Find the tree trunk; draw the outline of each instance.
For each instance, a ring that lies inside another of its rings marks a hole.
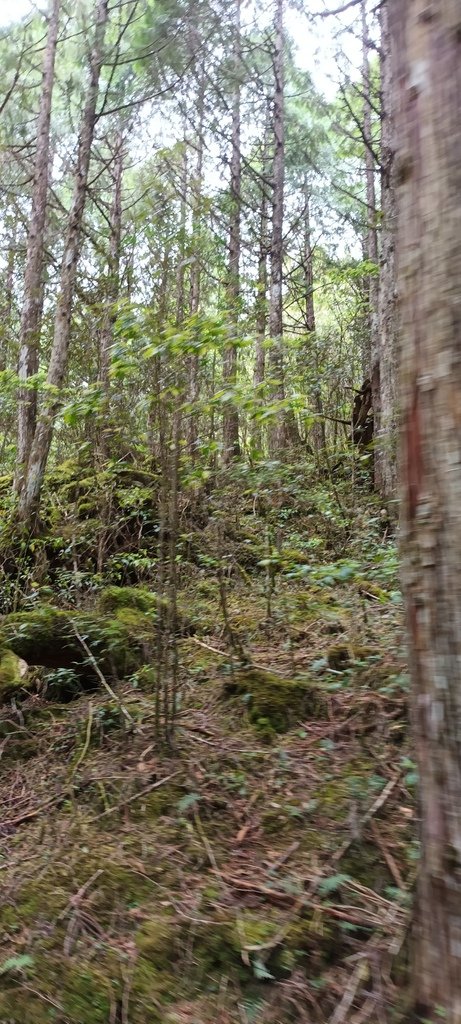
[[[241,87],[240,83],[241,67],[241,0],[235,0],[235,49],[233,90],[231,176],[230,190],[231,198],[231,208],[229,230],[229,259],[227,289],[227,295],[231,332],[236,337],[238,332],[240,288],[241,211]],[[238,412],[234,401],[225,403],[223,418],[223,451],[224,463],[228,464],[240,456]],[[234,391],[237,378],[237,348],[234,342],[225,348],[223,364],[223,377],[225,386]]]
[[[265,379],[265,359],[266,355],[265,346],[267,323],[267,288],[268,284],[267,251],[268,244],[267,235],[267,194],[263,192],[261,201],[260,222],[260,235],[258,261],[258,271],[256,305],[256,345],[254,371],[254,384],[256,388],[263,384]]]
[[[113,331],[116,314],[115,307],[119,296],[120,274],[120,255],[122,216],[122,186],[124,153],[122,133],[119,133],[116,142],[113,161],[112,180],[113,190],[109,221],[109,247],[107,271],[107,281],[104,301],[105,305],[100,336],[100,370],[99,375],[107,398],[109,390],[110,351],[113,341]]]
[[[13,309],[13,300],[17,239],[17,221],[15,219],[9,231],[10,235],[10,241],[8,246],[4,279],[4,292],[0,306],[0,372],[9,368],[9,359],[11,342],[13,335],[12,313]]]
[[[273,58],[274,78],[273,120],[274,142],[272,216],[272,228],[270,276],[269,329],[272,345],[269,355],[272,383],[272,401],[276,403],[283,402],[285,396],[283,346],[283,233],[285,158],[284,131],[284,63],[283,28],[284,0],[276,0],[275,21],[275,42]],[[285,442],[285,415],[279,411],[269,432],[269,441],[271,454],[275,455],[283,450]]]
[[[184,127],[182,163],[181,171],[179,229],[178,236],[178,256],[176,278],[176,323],[179,328],[183,323],[185,315],[185,275],[186,253],[187,221],[187,200],[188,178],[188,153],[186,129],[186,124]]]
[[[102,427],[99,438],[99,450],[101,458],[105,459],[109,456],[110,416],[110,358],[114,335],[114,325],[116,318],[116,305],[119,297],[120,281],[120,255],[122,220],[122,189],[124,150],[123,134],[119,131],[115,144],[112,173],[112,201],[109,218],[109,246],[104,304],[99,342],[100,355],[99,364],[99,377],[104,393],[104,410]]]
[[[376,199],[375,178],[376,166],[373,151],[371,80],[368,50],[368,34],[366,0],[362,0],[361,6],[362,18],[362,55],[363,59],[362,70],[364,96],[363,119],[363,135],[365,146],[365,164],[367,221],[365,245],[365,255],[367,260],[378,268],[378,239],[376,215]],[[380,415],[380,349],[378,329],[379,283],[378,272],[369,274],[367,279],[368,325],[364,363],[364,376],[370,378],[372,390],[374,425],[375,432],[379,431]],[[376,473],[379,477],[379,468]]]
[[[38,372],[39,347],[43,302],[43,276],[47,199],[49,184],[50,146],[50,130],[56,54],[59,25],[60,0],[50,0],[47,41],[44,58],[41,98],[38,118],[32,204],[27,241],[24,283],[24,296],[20,330],[18,373],[20,381],[25,381]],[[19,393],[17,445],[17,468],[15,480],[15,489],[18,494],[22,487],[32,444],[36,424],[37,398],[36,390],[21,386]]]
[[[202,199],[203,177],[204,139],[205,87],[205,75],[203,63],[198,68],[199,76],[197,90],[197,118],[196,163],[194,175],[191,182],[192,194],[192,264],[190,282],[190,314],[196,317],[200,309],[201,291],[202,231]],[[191,458],[195,460],[198,438],[198,411],[197,407],[199,395],[199,359],[198,354],[194,353],[188,357],[188,398],[191,405],[188,428],[188,439]]]
[[[269,134],[271,127],[271,105],[268,97],[262,153],[262,172],[260,188],[261,195],[259,217],[259,232],[258,271],[255,308],[256,318],[256,324],[255,359],[253,373],[253,379],[258,406],[262,398],[262,386],[265,380],[266,364],[266,350],[265,346],[267,327],[268,306],[267,301],[268,279],[268,257],[269,241],[268,236],[269,224],[268,201],[268,160]],[[261,449],[263,442],[262,430],[260,421],[256,418],[253,429],[251,438],[256,449]]]
[[[310,201],[309,186],[306,179],[304,187],[305,210],[304,217],[304,250],[305,300],[305,325],[309,350],[308,355],[310,363],[314,365],[315,372],[318,379],[319,371],[317,349],[314,292],[313,254],[311,240],[310,209]],[[317,379],[313,391],[313,402],[315,412],[319,418],[315,424],[312,433],[315,447],[317,451],[324,449],[326,444],[324,414],[320,385]]]
[[[99,0],[95,17],[95,35],[91,51],[89,85],[80,128],[73,197],[67,225],[56,310],[53,341],[47,377],[48,391],[44,399],[42,411],[37,423],[19,504],[19,512],[22,520],[30,524],[38,512],[42,486],[53,435],[54,419],[59,407],[60,393],[67,368],[72,309],[75,287],[80,240],[96,115],[105,31],[108,18],[108,0]]]
[[[413,689],[413,728],[419,767],[422,853],[419,872],[414,943],[414,1007],[416,1019],[461,1024],[461,581],[459,569],[461,561],[461,312],[461,122],[459,100],[461,93],[461,0],[388,0],[398,105],[396,111],[396,176],[398,212],[397,253],[400,316],[402,436],[401,441],[402,498],[401,543]]]
[[[381,205],[382,213],[379,302],[380,386],[380,414],[378,428],[376,432],[376,448],[377,482],[381,494],[385,502],[395,500],[397,487],[396,437],[397,427],[396,376],[397,368],[396,316],[395,271],[394,256],[396,221],[396,201],[393,168],[394,154],[394,131],[392,101],[393,75],[389,34],[387,1],[381,7],[381,82],[382,104],[381,153]]]

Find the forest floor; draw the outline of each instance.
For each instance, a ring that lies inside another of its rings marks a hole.
[[[226,497],[219,512],[225,538],[227,629],[222,616],[222,575],[190,553],[181,570],[179,601],[195,625],[178,639],[180,699],[172,747],[158,740],[155,688],[136,674],[92,689],[63,704],[38,684],[7,699],[0,711],[0,879],[0,1024],[308,1024],[394,1024],[402,1004],[411,897],[417,868],[414,797],[416,777],[407,734],[408,683],[394,545],[371,498],[365,494],[344,520],[347,483],[339,507],[322,493],[281,497],[276,508],[277,556],[264,557],[265,527],[255,507]],[[72,609],[72,595],[59,596],[42,567],[39,598]],[[90,589],[74,601],[91,609],[93,597]]]

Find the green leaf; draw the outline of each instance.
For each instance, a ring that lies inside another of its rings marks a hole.
[[[252,967],[255,978],[260,981],[271,981],[275,980],[273,975],[270,972],[262,960],[257,958],[252,961]]]
[[[195,793],[188,793],[178,802],[177,806],[180,813],[182,813],[195,806],[199,802],[201,798],[199,794]]]
[[[346,581],[354,577],[356,573],[356,569],[351,565],[344,565],[337,571],[337,579],[340,581]]]
[[[311,664],[311,670],[316,673],[323,671],[328,665],[328,660],[324,657],[314,660]]]
[[[0,966],[0,977],[12,971],[21,970],[27,967],[33,966],[34,962],[33,958],[28,955],[20,955],[11,957],[4,961]]]
[[[264,1004],[263,1000],[259,999],[246,999],[240,1004],[245,1013],[245,1017],[248,1021],[248,1024],[255,1024]]]
[[[327,895],[337,891],[344,883],[350,880],[350,876],[343,874],[338,874],[324,879],[320,883],[318,888],[320,893],[323,895]]]

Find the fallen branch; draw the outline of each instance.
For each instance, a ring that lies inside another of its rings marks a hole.
[[[180,774],[181,774],[181,768],[168,776],[148,786],[138,793],[134,795],[106,810],[92,819],[92,821],[96,821],[115,812],[120,809],[140,799],[144,796],[166,784],[172,779]]]
[[[92,703],[90,700],[88,710],[88,716],[86,733],[84,745],[75,764],[72,769],[70,777],[72,779],[79,766],[82,764],[88,751],[91,739],[91,734],[93,719],[93,708]]]
[[[82,900],[95,881],[104,873],[102,869],[97,869],[90,877],[70,899],[66,907],[57,918],[57,922],[62,921],[70,912],[70,919],[65,938],[63,950],[66,956],[70,956],[77,926],[77,914],[78,908]]]
[[[7,820],[1,823],[1,828],[14,827],[39,816],[43,812],[47,810],[52,806],[64,800],[66,798],[62,794],[56,796],[47,801],[43,804],[31,811],[26,812],[16,818]]]
[[[384,788],[367,812],[363,816],[358,823],[358,831],[360,832],[371,820],[385,804],[391,795],[401,777],[401,771],[398,771],[395,775]],[[350,848],[355,840],[356,836],[350,836],[333,855],[333,861],[336,865],[338,862]]]
[[[132,726],[136,727],[134,720],[121,700],[109,684],[105,678],[93,654],[84,639],[79,632],[73,620],[72,627],[77,638],[88,658],[93,668],[101,683],[111,697],[119,706],[122,713],[126,719]]]
[[[303,892],[295,901],[296,911],[305,908],[339,919],[347,921],[360,927],[371,927],[380,925],[380,918],[367,910],[355,914],[355,908],[345,909],[335,906],[314,902]],[[275,900],[284,902],[294,899],[294,894],[275,889],[242,879],[237,879],[220,871],[218,876],[232,887],[246,891],[250,891]],[[273,944],[273,940],[266,945],[254,947],[258,949],[271,948]],[[253,951],[253,946],[248,948]]]
[[[223,651],[208,644],[196,637],[188,637],[187,640],[191,640],[196,644],[209,651],[223,658],[229,658],[231,654],[227,651]],[[268,667],[248,660],[245,667],[249,669],[256,669],[274,674],[283,678],[285,677],[283,673],[272,667],[268,668]]]
[[[342,1024],[343,1021],[347,1020],[347,1016],[361,982],[367,978],[368,974],[368,965],[366,961],[363,961],[357,965],[352,974],[342,998],[336,1007],[332,1015],[329,1019],[328,1024]]]
[[[381,853],[389,869],[391,875],[395,883],[400,890],[405,890],[405,884],[399,869],[383,840],[375,821],[373,819],[370,823],[370,828],[373,838]]]

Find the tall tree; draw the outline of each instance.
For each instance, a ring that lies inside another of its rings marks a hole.
[[[238,332],[240,285],[241,215],[241,87],[240,83],[241,67],[241,0],[235,0],[235,23],[234,27],[235,39],[235,51],[233,65],[233,100],[232,113],[231,176],[230,189],[231,203],[229,232],[229,257],[227,293],[231,329],[235,338]],[[226,402],[223,420],[223,446],[225,463],[240,455],[239,436],[239,422],[237,408],[233,402]],[[226,347],[224,354],[224,383],[233,389],[237,378],[237,349],[235,341]]]
[[[275,0],[274,44],[273,57],[274,84],[273,113],[274,154],[272,172],[272,229],[270,266],[269,332],[272,344],[269,354],[273,387],[273,399],[279,403],[285,399],[283,341],[283,229],[284,207],[285,155],[285,106],[284,83],[284,0]],[[270,447],[274,454],[283,450],[285,439],[285,417],[279,413],[270,432]]]
[[[110,388],[110,358],[116,315],[116,305],[119,297],[120,277],[120,266],[122,227],[122,188],[125,137],[120,129],[116,135],[113,151],[111,171],[112,185],[112,198],[109,214],[109,243],[107,265],[107,277],[104,291],[102,320],[99,341],[99,376],[104,392],[104,411],[107,418],[110,414],[109,392]],[[109,426],[106,422],[100,438],[100,450],[103,457],[109,453],[107,443]]]
[[[313,390],[313,402],[315,412],[318,418],[313,428],[313,438],[316,449],[321,451],[325,446],[325,423],[323,413],[323,405],[320,384],[318,379],[319,373],[319,362],[317,354],[316,327],[314,292],[314,274],[310,208],[311,200],[309,182],[306,173],[304,185],[304,200],[305,204],[304,219],[304,251],[302,260],[304,273],[305,295],[305,327],[309,349],[308,355],[316,378]]]
[[[459,566],[461,558],[461,327],[460,304],[461,276],[461,121],[460,0],[393,0],[389,0],[391,36],[395,62],[398,226],[397,239],[398,287],[401,323],[402,489],[402,551],[413,690],[414,735],[419,766],[422,853],[419,871],[414,942],[414,984],[412,1021],[444,1019],[451,1024],[461,1023],[461,585]]]
[[[6,262],[3,285],[0,301],[0,372],[8,368],[13,328],[12,320],[14,292],[14,285],[17,239],[17,220],[7,215],[6,220],[10,236],[6,254]]]
[[[394,152],[393,77],[392,55],[389,36],[388,5],[386,0],[381,7],[381,93],[382,101],[381,124],[381,241],[378,318],[380,410],[376,433],[375,463],[376,469],[376,482],[384,501],[392,501],[396,499],[397,483],[396,434],[397,405],[396,394],[397,360],[397,345],[396,340],[397,322],[395,279],[395,257],[396,203],[394,173]]]
[[[37,129],[32,205],[28,230],[24,284],[24,295],[20,328],[18,373],[21,382],[26,382],[38,371],[39,353],[39,342],[43,302],[43,276],[46,218],[50,160],[50,130],[56,54],[59,26],[60,0],[50,0],[47,41],[44,54],[42,87]],[[35,389],[22,386],[19,393],[17,451],[17,469],[15,483],[16,490],[21,491],[36,425],[37,393]]]
[[[109,386],[110,349],[113,338],[113,330],[115,315],[115,305],[118,300],[120,271],[120,255],[122,220],[122,188],[124,149],[124,141],[123,134],[120,130],[116,135],[111,169],[112,187],[112,198],[109,215],[109,247],[107,265],[107,282],[105,290],[103,316],[100,337],[100,378],[107,394]]]
[[[188,162],[187,126],[184,122],[179,190],[179,215],[176,278],[176,323],[179,327],[183,322],[185,314],[185,277],[186,255],[187,213],[188,173]]]
[[[197,100],[196,114],[197,122],[195,145],[196,155],[194,171],[190,179],[191,193],[192,221],[190,291],[189,309],[192,315],[197,316],[200,310],[202,289],[202,240],[203,170],[205,142],[204,138],[205,118],[205,68],[203,55],[196,66],[197,78],[196,92]],[[194,460],[198,441],[198,415],[197,404],[199,396],[199,355],[194,350],[188,357],[188,395],[191,405],[189,420],[188,438],[191,455]],[[193,50],[197,56],[200,46],[200,38],[195,30],[192,35]]]
[[[47,377],[48,389],[36,427],[19,502],[19,513],[24,522],[31,523],[38,510],[43,481],[53,435],[54,419],[59,406],[59,394],[63,384],[67,367],[73,301],[74,297],[79,249],[96,115],[105,32],[108,19],[108,0],[98,0],[95,16],[94,38],[91,49],[88,86],[79,135],[73,197],[67,224],[60,275],[59,289],[55,317],[53,341]]]
[[[364,375],[371,379],[375,424],[379,422],[380,406],[380,390],[378,316],[379,279],[377,271],[378,265],[378,241],[375,174],[376,169],[374,150],[372,108],[372,88],[369,55],[369,46],[367,12],[367,0],[361,0],[362,32],[362,69],[363,91],[363,138],[365,150],[366,214],[367,219],[364,244],[364,255],[368,262],[376,266],[376,273],[372,273],[367,277],[368,303],[368,330],[364,363]]]

